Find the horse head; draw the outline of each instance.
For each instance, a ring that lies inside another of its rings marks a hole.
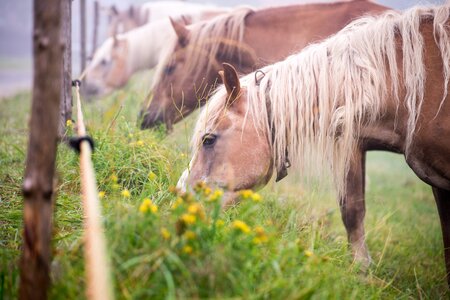
[[[86,88],[87,97],[94,97],[106,95],[114,90],[124,86],[128,80],[130,76],[127,65],[128,63],[128,55],[129,47],[127,39],[115,36],[106,40],[102,46],[96,51],[90,64],[86,72],[85,84]]]
[[[184,19],[178,20],[170,19],[171,23],[176,35],[176,39],[175,44],[172,50],[158,67],[152,91],[152,99],[148,106],[141,111],[142,119],[141,129],[150,128],[162,123],[170,129],[172,124],[183,118],[183,114],[191,111],[200,105],[205,101],[208,94],[203,89],[207,87],[191,73],[190,66],[190,59],[188,51],[190,38],[190,31],[184,23]],[[214,76],[208,73],[206,69],[197,69],[197,72],[202,72],[205,77]]]
[[[242,46],[240,42],[239,31],[234,28],[242,25],[229,26],[231,22],[228,14],[206,22],[200,22],[188,27],[181,21],[170,20],[176,35],[176,39],[173,46],[158,67],[152,91],[153,98],[141,113],[143,119],[141,125],[142,129],[153,127],[159,123],[165,123],[169,129],[172,124],[177,122],[196,108],[205,104],[220,78],[217,74],[221,67],[221,62],[229,62],[241,66],[245,64],[250,66],[254,56],[240,53]],[[235,16],[233,22],[238,23]]]
[[[224,200],[229,204],[233,202],[237,191],[245,189],[253,189],[266,185],[272,176],[273,170],[273,162],[271,148],[269,141],[271,137],[256,128],[252,114],[248,112],[246,92],[245,87],[241,87],[236,70],[230,64],[223,64],[223,70],[220,74],[225,86],[218,91],[204,109],[197,123],[193,141],[194,153],[190,166],[190,173],[187,177],[186,182],[188,186],[194,186],[197,182],[202,181],[214,187],[222,188],[226,191]]]

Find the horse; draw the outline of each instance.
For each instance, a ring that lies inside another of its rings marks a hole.
[[[354,260],[368,267],[371,260],[366,244],[364,231],[365,201],[364,196],[365,150],[381,150],[403,154],[407,164],[421,180],[431,186],[440,216],[447,274],[450,274],[450,138],[450,103],[449,89],[450,71],[450,5],[434,7],[415,7],[401,14],[391,11],[377,17],[368,17],[355,21],[338,33],[320,43],[310,45],[299,53],[240,78],[233,66],[224,63],[221,75],[224,84],[210,99],[198,118],[192,140],[193,153],[189,171],[182,175],[188,187],[193,186],[199,181],[225,189],[223,205],[234,205],[239,190],[259,188],[265,185],[276,172],[278,181],[287,175],[287,167],[291,165],[307,175],[316,175],[323,179],[331,173],[339,200],[340,210]],[[450,285],[450,276],[446,276]]]
[[[184,15],[194,15],[193,22],[197,22],[201,20],[207,19],[218,14],[229,10],[228,8],[182,1],[151,1],[143,4],[137,7],[131,5],[126,11],[119,11],[114,5],[110,6],[108,14],[108,36],[112,37],[117,34],[125,33],[137,27],[142,26],[148,23],[172,17],[180,18]]]
[[[122,34],[116,35],[107,39],[95,52],[92,60],[88,66],[85,78],[85,91],[87,97],[101,96],[105,95],[124,86],[134,73],[142,70],[154,68],[158,63],[161,58],[162,53],[164,53],[165,41],[175,35],[170,26],[169,19],[155,21]]]
[[[156,67],[158,63],[164,56],[167,51],[167,41],[176,37],[175,33],[168,18],[151,22],[143,26],[131,30],[123,34],[115,35],[107,39],[96,51],[86,71],[85,90],[87,97],[102,96],[122,87],[126,84],[133,74],[140,71]],[[226,11],[226,8],[221,12],[218,10],[214,13],[210,12],[206,15],[201,12],[185,15],[178,21],[188,24],[195,20],[203,18],[209,18],[215,15]]]
[[[188,27],[175,21],[172,23],[178,37],[171,41],[171,50],[158,66],[154,76],[152,91],[153,99],[146,99],[140,114],[142,119],[141,129],[150,128],[163,122],[170,131],[174,124],[205,103],[215,84],[219,79],[217,75],[222,62],[228,62],[236,66],[240,72],[247,73],[284,58],[288,55],[300,50],[310,43],[320,40],[336,32],[356,18],[369,14],[378,14],[390,9],[367,0],[356,0],[342,2],[298,5],[274,7],[259,10],[243,7],[205,22],[192,25]]]

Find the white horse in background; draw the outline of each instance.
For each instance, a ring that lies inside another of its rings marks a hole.
[[[145,3],[138,7],[130,6],[129,9],[123,11],[119,11],[114,5],[109,8],[109,18],[108,33],[110,37],[114,36],[115,34],[124,33],[133,29],[151,22],[164,19],[170,17],[174,17],[178,18],[184,15],[192,16],[192,22],[196,22],[202,20],[210,18],[210,14],[215,15],[231,10],[228,8],[220,7],[209,4],[192,3],[181,1],[154,1]]]
[[[174,40],[176,36],[174,29],[169,18],[154,21],[125,33],[116,35],[107,39],[96,51],[86,71],[85,82],[85,91],[87,97],[103,96],[111,92],[124,86],[128,81],[132,75],[140,71],[154,68],[162,58],[161,56],[167,52],[168,41]],[[210,18],[228,10],[227,8],[220,12],[210,13],[206,15],[201,12],[194,13],[187,15],[183,15],[182,19],[185,23],[189,23],[193,20],[201,20]]]
[[[87,69],[85,79],[85,90],[88,97],[105,95],[115,90],[124,86],[132,75],[139,71],[152,68],[157,65],[166,44],[167,39],[172,39],[175,34],[170,23],[169,19],[152,22],[123,34],[116,35],[107,39],[96,51]]]

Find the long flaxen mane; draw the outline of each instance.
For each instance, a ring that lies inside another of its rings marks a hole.
[[[404,86],[407,95],[403,101],[408,110],[406,151],[407,155],[422,106],[426,73],[423,60],[424,49],[423,38],[419,30],[420,23],[428,19],[434,23],[434,38],[440,50],[443,62],[444,94],[441,105],[447,95],[447,86],[450,76],[450,42],[447,24],[450,10],[449,6],[427,8],[421,7],[413,8],[402,14],[392,11],[378,17],[368,17],[355,21],[335,35],[320,43],[311,45],[296,55],[290,56],[285,60],[263,68],[264,75],[260,72],[256,74],[260,79],[256,84],[254,72],[240,79],[241,85],[247,92],[247,106],[246,121],[250,114],[258,131],[269,139],[276,168],[285,163],[287,156],[293,165],[310,175],[316,169],[318,175],[324,174],[322,170],[330,168],[339,194],[344,194],[344,183],[352,153],[355,148],[362,122],[372,122],[385,112],[387,96],[392,94],[400,106],[400,101],[398,93],[401,82]],[[203,110],[197,123],[193,139],[194,159],[207,125],[216,124],[223,115],[226,98],[225,88],[220,88]],[[403,74],[398,70],[396,52],[396,37],[402,37]]]
[[[249,7],[240,7],[228,13],[216,17],[210,20],[196,23],[189,26],[189,44],[184,48],[179,51],[185,51],[188,58],[184,72],[189,78],[196,77],[205,70],[209,70],[213,67],[221,67],[215,59],[219,51],[226,56],[231,56],[242,47],[246,47],[242,43],[245,26],[245,17],[254,11]],[[173,45],[167,48],[168,50],[164,58],[159,65],[155,73],[155,77],[154,86],[160,78],[165,66],[167,65],[177,43],[176,39],[169,42]],[[247,46],[244,50],[251,51]]]

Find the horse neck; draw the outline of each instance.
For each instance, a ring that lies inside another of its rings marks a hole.
[[[162,20],[158,21],[152,22],[146,25],[132,31],[127,34],[127,38],[129,45],[128,61],[129,63],[129,72],[133,73],[141,70],[150,69],[156,66],[166,46],[168,40],[172,39],[174,35],[173,31],[168,20]]]

